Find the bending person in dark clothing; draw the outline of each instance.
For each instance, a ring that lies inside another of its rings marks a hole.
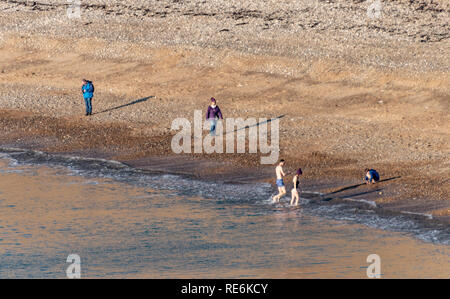
[[[366,168],[365,171],[365,178],[366,184],[373,184],[379,181],[380,179],[379,173],[375,170],[374,169],[370,169]]]

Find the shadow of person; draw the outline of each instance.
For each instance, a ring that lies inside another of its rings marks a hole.
[[[380,190],[384,190],[381,188],[378,188],[364,192],[360,192],[346,195],[342,196],[330,197],[323,198],[325,195],[322,197],[322,201],[330,201],[334,199],[342,199],[351,198],[355,197],[372,193],[382,191]]]
[[[332,196],[331,198],[328,196],[345,191],[354,189],[360,186],[366,185],[366,183],[360,183],[362,184],[357,184],[343,187],[337,190],[323,195],[323,197],[329,197],[322,200],[327,201],[334,199],[333,198]],[[380,183],[389,181],[401,178],[401,176],[395,176],[397,177],[392,177],[381,180],[376,183],[375,186]],[[355,196],[369,193],[377,191],[377,190],[373,191],[370,191],[368,192],[351,195],[351,196]]]
[[[232,133],[243,130],[253,127],[258,127],[263,124],[268,123],[269,123],[274,120],[283,118],[285,115],[285,114],[274,118],[268,119],[265,121],[257,123],[253,125],[248,125],[244,127],[240,128],[236,128],[234,131],[226,132],[225,131],[224,135],[231,133]]]
[[[154,98],[154,96],[150,96],[146,97],[136,100],[133,101],[122,105],[110,108],[107,109],[102,111],[91,114],[94,115],[99,114],[116,110],[129,106],[144,102],[151,98]]]

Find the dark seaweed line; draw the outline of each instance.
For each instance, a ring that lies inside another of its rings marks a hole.
[[[88,10],[94,10],[102,11],[107,15],[113,14],[116,15],[125,15],[133,17],[153,17],[164,18],[172,14],[178,13],[184,16],[205,17],[219,17],[230,18],[237,21],[247,18],[260,19],[265,22],[263,29],[270,29],[270,22],[277,21],[285,22],[286,24],[293,23],[290,19],[291,15],[295,14],[294,10],[284,12],[278,11],[266,14],[258,10],[242,10],[221,13],[209,12],[211,13],[201,11],[197,12],[191,9],[187,11],[183,12],[176,8],[170,10],[170,6],[166,6],[164,11],[155,11],[149,8],[129,6],[121,4],[116,4],[113,6],[108,6],[104,4],[87,4],[81,3],[81,8]],[[450,33],[447,29],[445,33],[437,33],[427,34],[419,32],[409,33],[405,30],[397,28],[388,28],[381,26],[367,24],[363,25],[346,26],[339,28],[332,28],[331,25],[326,26],[323,22],[318,21],[312,24],[297,24],[303,28],[309,28],[320,31],[329,29],[350,31],[354,29],[363,28],[373,31],[378,31],[397,36],[404,36],[417,42],[427,43],[432,42],[440,42],[450,38]],[[67,8],[72,4],[68,3],[52,4],[34,1],[4,0],[0,0],[0,3],[14,4],[16,8],[18,6],[28,7],[32,10],[45,11],[55,10],[59,8]],[[244,26],[249,23],[242,21],[234,26]],[[230,31],[229,29],[223,29],[218,32],[223,32]]]

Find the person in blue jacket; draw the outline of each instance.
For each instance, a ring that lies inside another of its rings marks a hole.
[[[365,177],[366,184],[373,184],[379,181],[380,179],[379,173],[375,170],[374,169],[370,169],[366,168],[365,171],[366,174]]]
[[[91,115],[92,115],[92,101],[94,90],[94,86],[92,82],[88,80],[84,79],[81,81],[83,82],[82,89],[83,97],[85,102],[86,108],[86,116]]]

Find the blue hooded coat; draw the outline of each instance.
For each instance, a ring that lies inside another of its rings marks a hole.
[[[93,97],[94,89],[93,83],[91,81],[87,81],[82,87],[82,91],[84,99],[89,99]]]

